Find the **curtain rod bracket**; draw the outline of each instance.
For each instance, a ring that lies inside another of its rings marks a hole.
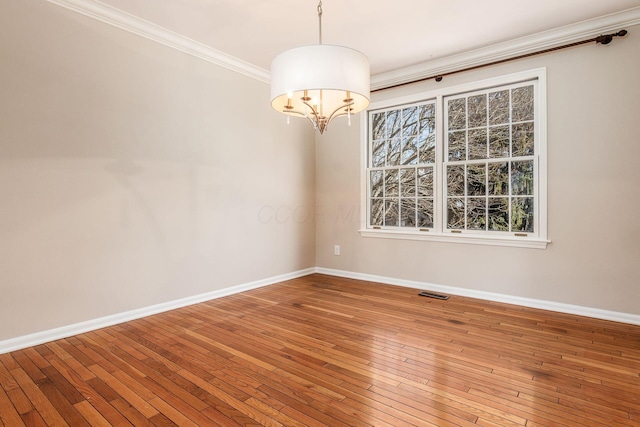
[[[605,45],[609,44],[613,39],[613,37],[622,37],[626,35],[627,31],[623,29],[623,30],[613,34],[601,35],[595,38],[596,43],[599,43]]]

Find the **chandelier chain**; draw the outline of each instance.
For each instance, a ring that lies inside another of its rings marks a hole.
[[[317,8],[318,12],[319,26],[319,44],[322,44],[322,1],[320,0]]]

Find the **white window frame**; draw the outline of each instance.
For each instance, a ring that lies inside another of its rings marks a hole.
[[[405,96],[372,103],[361,121],[361,220],[360,235],[366,237],[431,241],[441,242],[545,249],[550,242],[547,238],[547,120],[546,67],[531,70]],[[446,214],[446,198],[444,193],[445,171],[444,151],[445,143],[444,97],[518,83],[536,80],[535,118],[536,152],[534,156],[538,171],[534,190],[535,206],[535,233],[454,231],[447,230],[444,221]],[[369,111],[386,109],[412,104],[428,100],[435,100],[436,112],[436,157],[434,175],[435,184],[434,205],[434,227],[430,229],[417,229],[397,227],[374,227],[369,225],[370,211],[369,195],[370,193],[368,172],[369,158]]]

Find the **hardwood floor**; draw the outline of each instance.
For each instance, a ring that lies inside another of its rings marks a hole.
[[[640,327],[453,296],[446,302],[418,296],[416,290],[320,275],[312,275],[18,351],[0,355],[0,426],[158,425],[333,426],[640,426]]]

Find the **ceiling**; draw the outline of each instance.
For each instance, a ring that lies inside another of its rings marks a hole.
[[[399,0],[393,1],[371,0],[323,0],[323,42],[351,47],[361,51],[370,58],[372,76],[485,47],[633,8],[640,8],[640,0]],[[100,2],[269,71],[271,60],[279,53],[293,47],[318,43],[317,0],[100,0]]]

